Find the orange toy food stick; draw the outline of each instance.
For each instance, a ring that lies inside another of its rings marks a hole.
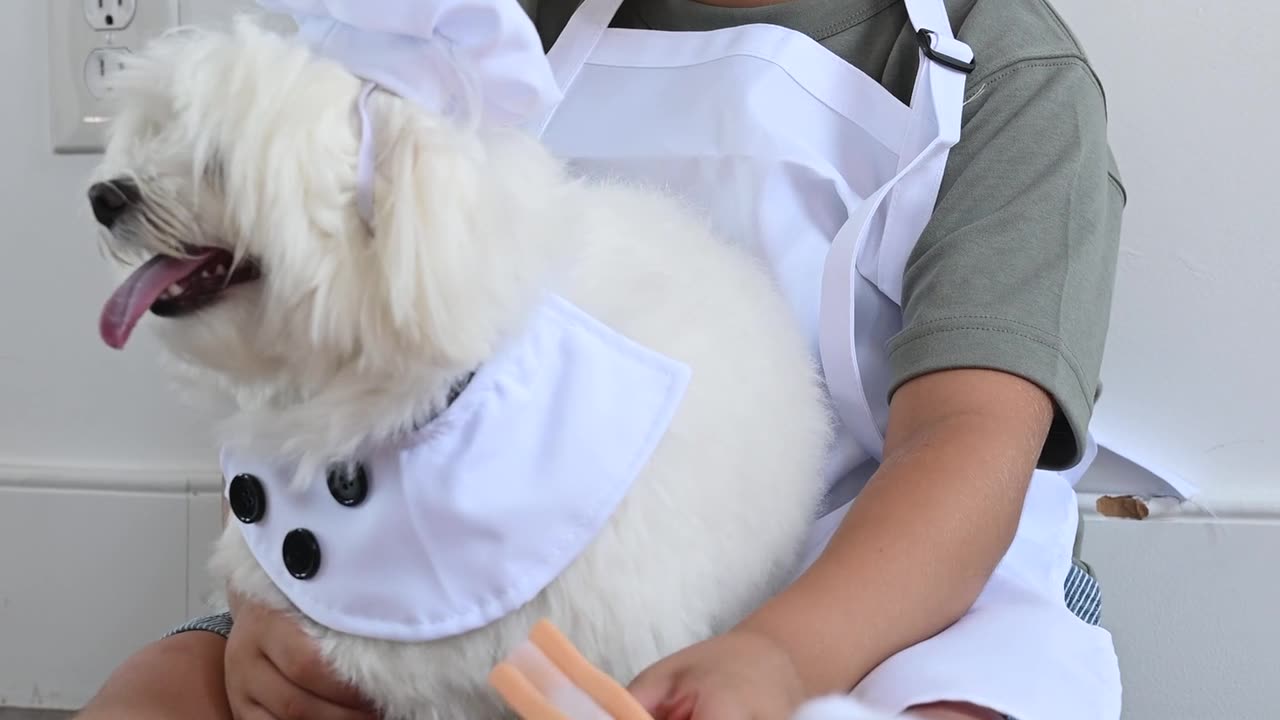
[[[489,682],[513,711],[523,720],[652,720],[652,718],[625,688],[594,666],[548,621],[542,620],[534,626],[528,642],[518,647],[490,673]]]

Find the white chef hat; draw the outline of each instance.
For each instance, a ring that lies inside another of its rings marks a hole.
[[[532,20],[516,0],[257,0],[264,10],[291,15],[299,27],[299,35],[319,54],[339,62],[356,76],[381,86],[428,109],[449,113],[479,111],[478,122],[487,125],[521,125],[533,121],[558,101],[561,95]]]

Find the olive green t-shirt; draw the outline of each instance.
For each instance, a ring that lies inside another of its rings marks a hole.
[[[903,300],[904,328],[888,345],[895,389],[910,379],[936,370],[977,367],[1007,371],[1037,383],[1053,397],[1057,414],[1039,465],[1055,470],[1077,463],[1099,387],[1099,373],[1107,330],[1125,193],[1107,140],[1103,89],[1075,37],[1045,0],[945,0],[955,33],[974,50],[977,69],[968,76],[961,139],[951,152],[935,212],[906,265]],[[917,69],[918,47],[902,0],[793,0],[756,8],[725,8],[687,0],[626,0],[614,21],[614,26],[666,30],[707,30],[749,23],[771,23],[805,33],[879,82],[903,102],[909,102]],[[523,0],[549,48],[580,0]]]

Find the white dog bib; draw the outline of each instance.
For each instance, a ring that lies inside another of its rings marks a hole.
[[[551,297],[535,311],[524,332],[479,370],[454,403],[432,421],[395,444],[382,447],[311,481],[305,490],[290,489],[291,468],[225,448],[222,457],[227,499],[252,552],[279,589],[306,615],[324,626],[354,635],[402,641],[429,641],[479,628],[521,607],[557,577],[597,536],[666,432],[688,384],[690,368],[621,336],[561,298]]]

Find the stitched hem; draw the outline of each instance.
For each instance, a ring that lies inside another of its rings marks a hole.
[[[910,327],[889,343],[889,358],[894,374],[890,395],[911,379],[937,371],[972,368],[1002,371],[1021,377],[1043,388],[1054,400],[1057,411],[1040,460],[1042,469],[1059,470],[1074,466],[1082,458],[1089,419],[1092,413],[1094,393],[1089,389],[1079,363],[1060,339],[1021,322],[989,316],[957,316],[932,320]]]

